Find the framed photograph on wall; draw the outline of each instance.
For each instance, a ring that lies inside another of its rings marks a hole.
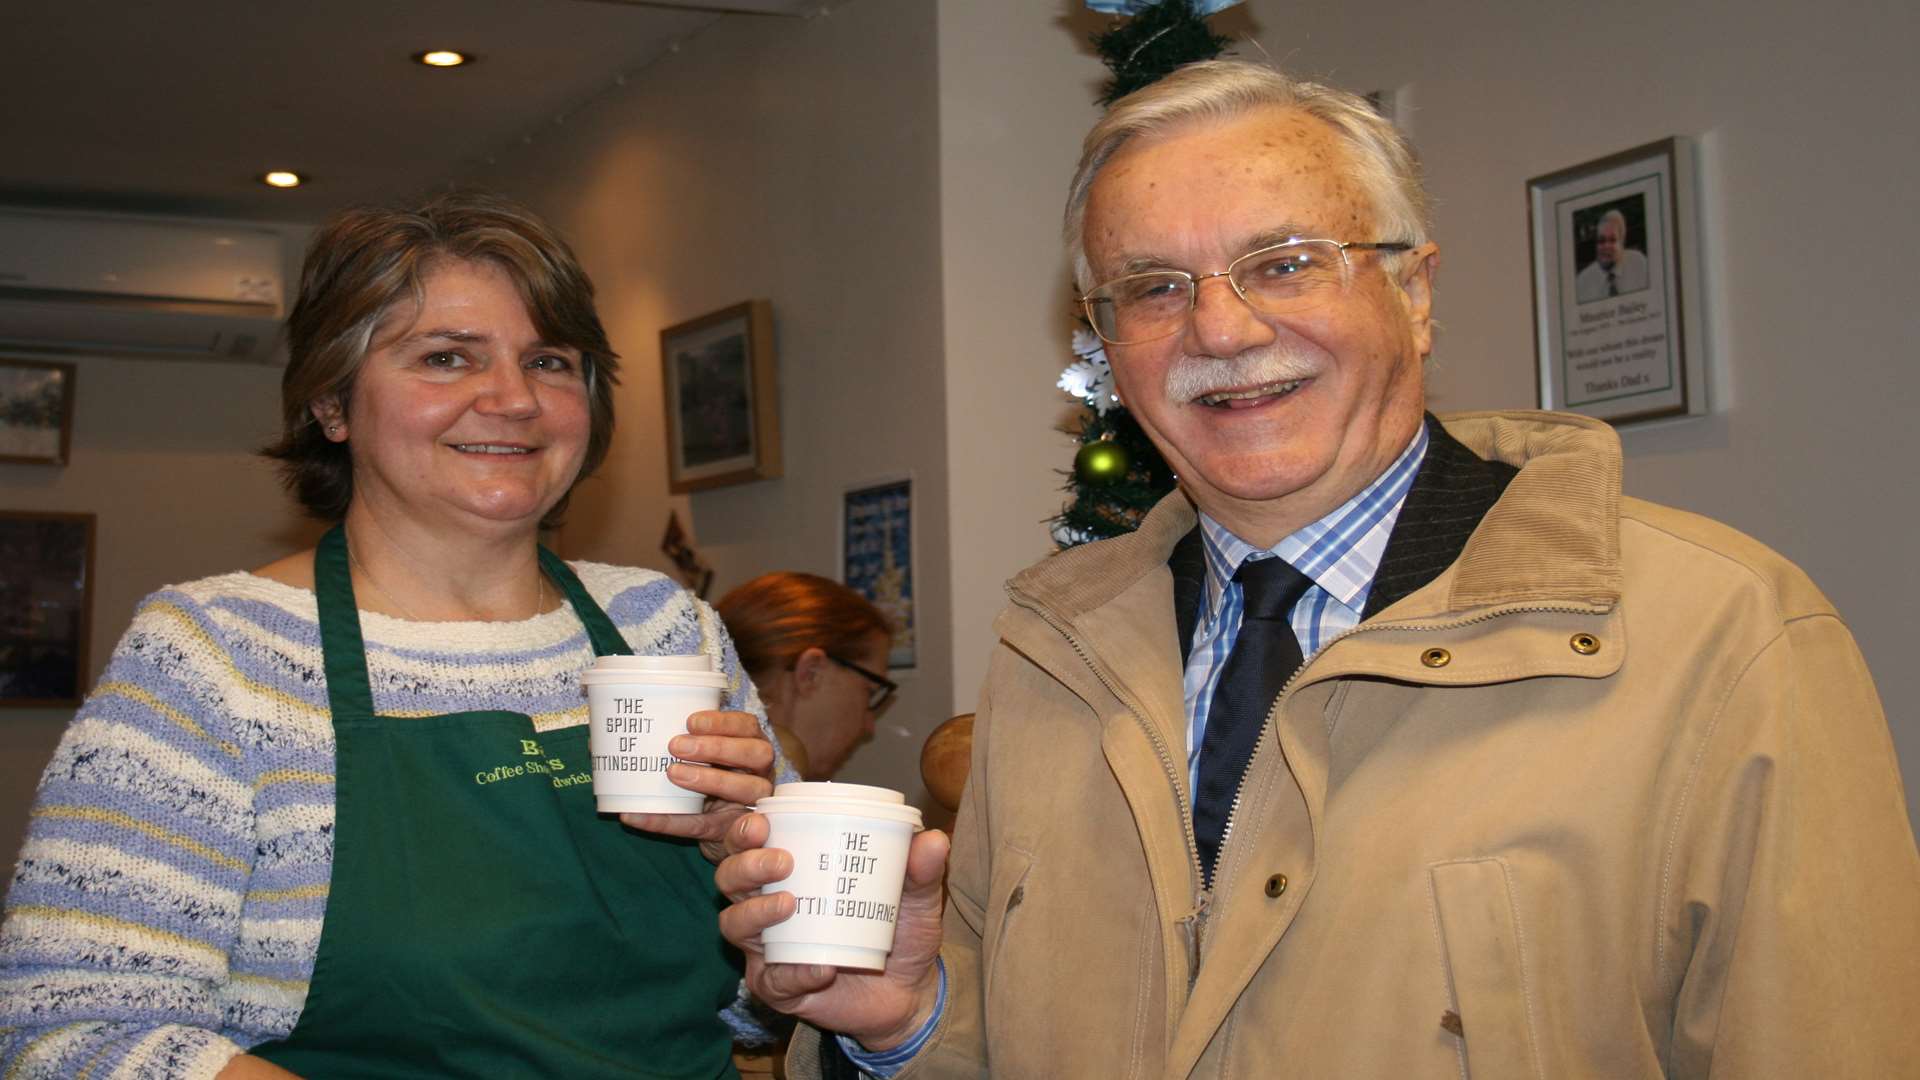
[[[840,544],[843,583],[873,603],[893,623],[895,633],[887,661],[890,671],[917,667],[917,628],[915,623],[912,488],[911,476],[901,476],[858,485],[845,490],[841,515]]]
[[[71,364],[0,357],[0,462],[65,465],[69,455],[74,399],[75,367]]]
[[[776,373],[770,301],[752,300],[664,329],[660,335],[668,447],[669,491],[683,493],[781,475]]]
[[[1708,407],[1698,304],[1699,258],[1692,142],[1673,137],[1530,180],[1528,194],[1539,401],[1542,408],[1576,412],[1618,424],[1664,417],[1705,414]]]
[[[0,706],[53,707],[78,705],[86,688],[91,617],[95,516],[91,514],[0,511]]]

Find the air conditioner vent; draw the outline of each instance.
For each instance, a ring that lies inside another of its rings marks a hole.
[[[285,311],[283,277],[284,245],[280,234],[264,228],[212,222],[0,209],[0,348],[18,352],[118,355],[267,362]]]

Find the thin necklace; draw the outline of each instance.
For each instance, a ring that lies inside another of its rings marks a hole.
[[[358,570],[362,577],[378,591],[385,600],[396,608],[407,621],[420,621],[413,616],[410,611],[380,584],[357,558],[350,541],[346,546],[351,565]],[[537,577],[536,603],[529,618],[537,617],[544,609],[546,587],[544,572]]]

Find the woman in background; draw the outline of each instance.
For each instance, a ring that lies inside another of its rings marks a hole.
[[[281,439],[269,450],[307,511],[334,524],[317,546],[265,566],[166,588],[146,599],[46,770],[0,932],[0,1071],[7,1076],[409,1076],[730,1077],[728,1008],[739,984],[715,926],[717,895],[700,849],[768,790],[773,754],[735,655],[711,610],[653,571],[561,561],[536,542],[610,445],[615,360],[594,307],[592,287],[565,243],[523,208],[487,195],[449,195],[412,209],[347,211],[316,233],[289,321]],[[672,752],[716,767],[673,765],[674,782],[709,795],[706,814],[627,818],[651,836],[594,813],[580,676],[599,654],[707,654],[732,679],[720,712],[700,714]]]
[[[829,780],[847,760],[856,746],[873,734],[876,719],[898,688],[885,674],[893,631],[885,615],[859,594],[834,581],[808,573],[778,572],[762,575],[730,591],[715,605],[776,730],[788,731],[803,749],[804,760],[795,763],[805,780]]]

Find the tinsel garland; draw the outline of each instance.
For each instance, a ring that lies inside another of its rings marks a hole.
[[[1105,31],[1091,35],[1091,42],[1113,74],[1106,84],[1098,103],[1104,106],[1167,75],[1181,65],[1217,58],[1230,42],[1230,38],[1212,33],[1196,0],[1164,0],[1152,4],[1132,3],[1125,5],[1128,18]],[[1226,5],[1207,4],[1210,11]]]

